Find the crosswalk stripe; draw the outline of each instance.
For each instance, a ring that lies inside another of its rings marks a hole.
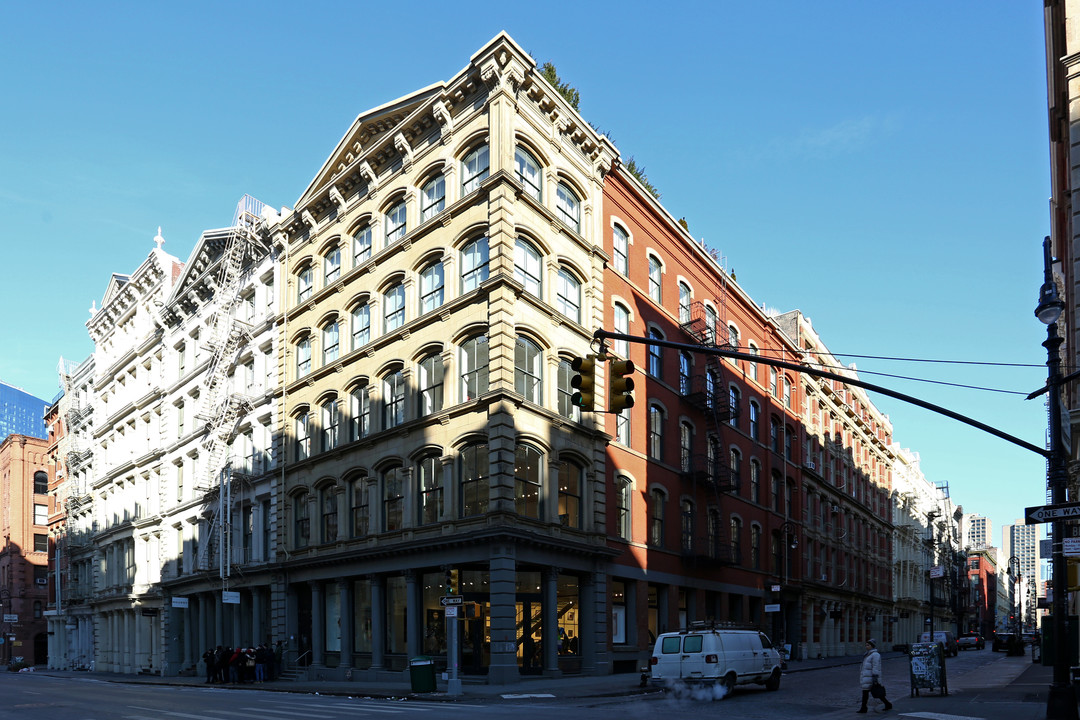
[[[922,720],[984,720],[986,719],[976,716],[956,715],[950,714],[927,712],[915,712],[913,713],[899,713],[900,717],[920,718]]]
[[[157,713],[159,720],[161,715],[165,715],[173,717],[178,717],[187,718],[191,720],[221,720],[218,718],[207,715],[200,715],[170,711],[165,711],[154,708],[150,708],[138,706],[128,706],[134,709],[147,711]]]
[[[381,708],[385,708],[384,712],[402,712],[408,710],[420,712],[428,712],[438,709],[441,704],[435,704],[427,706],[423,706],[412,703],[396,703],[392,704],[360,701],[352,704],[337,703],[316,705],[278,702],[274,702],[275,706],[299,709],[304,711],[305,716],[310,708],[315,707],[322,711],[336,712],[349,714],[358,711],[372,710],[377,711]]]
[[[290,717],[295,717],[297,713],[293,710],[278,710],[262,707],[263,708],[249,707],[242,707],[241,710],[246,710],[261,713],[265,713]],[[326,719],[335,717],[329,714],[320,714],[312,712],[310,706],[303,713],[306,718],[322,718]],[[326,710],[326,708],[319,707],[318,710]]]

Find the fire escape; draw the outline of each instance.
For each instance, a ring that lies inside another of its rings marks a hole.
[[[705,418],[705,452],[700,452],[700,446],[681,458],[682,477],[694,497],[705,494],[711,507],[707,515],[707,534],[703,537],[684,537],[682,549],[685,563],[692,565],[737,565],[741,563],[740,550],[729,538],[721,523],[722,494],[738,491],[738,480],[724,456],[721,434],[724,425],[732,416],[728,393],[723,390],[722,359],[715,355],[706,355],[702,372],[691,373],[687,387],[680,388],[684,393],[684,401],[699,411]],[[706,347],[728,346],[723,299],[716,310],[700,301],[693,302],[689,309],[689,316],[680,327],[698,343]]]
[[[200,545],[196,561],[197,570],[208,571],[216,561],[225,588],[232,571],[231,510],[234,491],[237,485],[248,481],[248,476],[232,472],[230,455],[238,421],[251,409],[250,398],[231,387],[229,373],[238,355],[251,340],[250,325],[235,316],[241,303],[242,269],[257,242],[256,230],[264,204],[246,194],[239,203],[223,249],[217,274],[215,296],[218,305],[208,320],[209,336],[207,346],[210,356],[204,380],[203,401],[198,420],[205,422],[206,434],[200,444],[207,459],[203,474],[196,480],[196,491],[202,493],[207,505],[213,508],[206,535],[207,541]]]

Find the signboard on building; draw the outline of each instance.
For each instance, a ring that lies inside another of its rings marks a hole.
[[[240,604],[240,593],[237,591],[228,591],[222,590],[222,604]]]
[[[767,604],[764,606],[764,610],[766,613],[773,612],[780,612],[781,606],[778,602],[777,604]]]
[[[171,606],[175,608],[189,608],[189,599],[186,597],[182,597],[174,596],[171,600]]]
[[[19,619],[17,614],[3,614],[3,622],[8,623],[16,623]]]
[[[445,617],[449,618],[454,617],[454,618],[458,617],[459,606],[455,605],[448,605],[444,607],[445,613]]]
[[[935,566],[930,569],[929,573],[929,577],[932,579],[940,578],[944,577],[944,568],[941,566]]]

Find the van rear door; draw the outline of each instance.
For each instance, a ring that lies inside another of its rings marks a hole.
[[[688,634],[683,638],[680,677],[689,680],[702,680],[705,675],[705,654],[703,650],[703,636],[699,634]]]
[[[652,668],[652,677],[656,679],[676,679],[680,676],[681,668],[681,636],[676,634],[660,636],[655,653],[657,662]]]

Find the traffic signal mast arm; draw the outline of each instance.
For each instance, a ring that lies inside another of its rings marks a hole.
[[[618,340],[632,343],[676,349],[688,352],[743,360],[790,370],[816,377],[835,380],[848,385],[859,387],[886,395],[948,417],[981,430],[1013,444],[1049,459],[1052,452],[973,419],[929,402],[880,386],[805,365],[787,362],[763,356],[695,344],[680,343],[664,340],[610,332],[600,328],[594,334],[594,338],[602,342],[609,340]]]

